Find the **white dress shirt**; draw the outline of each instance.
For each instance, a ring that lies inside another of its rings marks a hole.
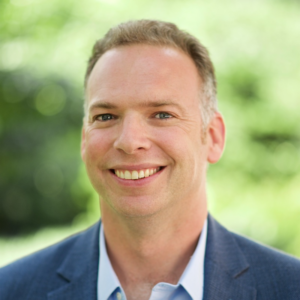
[[[204,272],[204,260],[206,244],[207,230],[207,221],[206,219],[197,246],[189,262],[179,280],[177,285],[161,282],[155,285],[152,290],[149,300],[203,300]],[[112,267],[111,263],[107,254],[104,233],[103,225],[101,222],[99,245],[100,251],[98,275],[98,300],[126,300],[126,296],[117,276],[116,275]]]

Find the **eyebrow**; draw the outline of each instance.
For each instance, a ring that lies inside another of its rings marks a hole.
[[[96,108],[111,109],[116,109],[117,107],[118,106],[114,105],[111,103],[103,101],[99,102],[93,104],[89,107],[89,111],[90,111]]]
[[[149,101],[144,105],[140,105],[142,106],[149,107],[153,107],[170,106],[175,106],[179,107],[179,104],[175,103],[171,101],[166,100],[162,101],[158,100],[160,101]]]
[[[159,100],[155,101],[151,100],[152,101],[147,101],[142,103],[137,106],[142,107],[156,107],[169,106],[173,106],[180,107],[180,105],[171,101],[165,100]],[[116,109],[119,107],[107,101],[100,101],[102,102],[97,102],[91,105],[89,109],[89,111],[93,111],[92,110],[97,108],[108,109]]]

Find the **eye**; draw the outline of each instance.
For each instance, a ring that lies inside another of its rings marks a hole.
[[[114,119],[114,116],[111,114],[100,114],[102,115],[97,115],[95,118],[95,120],[101,121],[103,122],[108,121]]]
[[[165,119],[172,118],[172,115],[168,114],[170,113],[163,112],[159,112],[161,113],[157,113],[154,117],[158,119]]]

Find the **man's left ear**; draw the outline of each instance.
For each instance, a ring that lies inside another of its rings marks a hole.
[[[208,154],[207,159],[209,163],[216,163],[221,157],[224,149],[225,143],[225,125],[223,117],[220,112],[216,112],[209,124],[207,130],[207,142],[209,147],[208,150]]]

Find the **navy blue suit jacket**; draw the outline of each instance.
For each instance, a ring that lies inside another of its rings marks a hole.
[[[287,255],[261,245],[228,231],[209,215],[208,220],[208,230],[204,272],[204,300],[300,300],[300,261]],[[26,257],[0,269],[0,300],[36,300],[40,299],[57,300],[97,300],[97,284],[99,249],[99,222],[86,231],[71,237],[57,244]]]

